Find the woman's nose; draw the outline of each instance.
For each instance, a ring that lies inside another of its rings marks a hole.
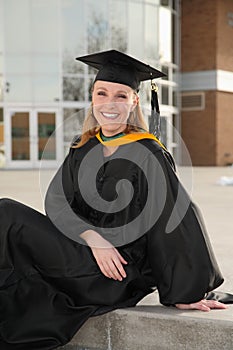
[[[108,99],[109,103],[113,103],[117,100],[116,99],[114,95],[110,95],[109,97],[108,95]]]
[[[116,105],[116,100],[115,96],[108,96],[108,98],[106,102],[108,104],[109,108],[114,108]]]

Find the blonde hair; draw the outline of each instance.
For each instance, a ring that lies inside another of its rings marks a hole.
[[[93,105],[92,102],[87,112],[87,114],[83,124],[81,139],[75,144],[70,147],[75,148],[79,148],[81,147],[97,134],[100,130],[100,126],[97,121],[94,115],[93,114]],[[143,132],[147,131],[148,133],[148,128],[146,123],[140,106],[139,102],[131,113],[130,111],[129,117],[124,132],[126,134],[132,133]]]

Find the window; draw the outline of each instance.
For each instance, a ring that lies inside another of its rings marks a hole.
[[[132,56],[138,57],[140,60],[140,57],[144,57],[144,27],[143,29],[144,21],[144,13],[143,8],[144,10],[143,3],[129,2],[128,13],[128,52],[130,52]]]
[[[109,7],[110,15],[109,14],[110,22],[110,32],[111,46],[116,49],[120,51],[125,52],[127,49],[127,25],[128,27],[127,18],[127,1],[123,0],[114,0],[116,1],[111,1],[111,6]]]
[[[72,77],[64,77],[63,80],[63,99],[66,101],[83,101],[85,100],[84,87],[84,78]]]
[[[157,6],[146,4],[145,7],[145,22],[144,20],[145,26],[144,34],[145,38],[144,40],[145,50],[145,57],[148,59],[152,59],[158,61],[159,59],[159,51],[158,42],[159,44],[158,35],[159,26],[158,23],[158,15],[159,11]]]
[[[4,119],[3,118],[3,108],[0,108],[0,123],[3,123]]]
[[[167,62],[171,62],[172,60],[171,50],[172,46],[172,39],[171,34],[172,36],[171,17],[171,11],[167,8],[161,7],[159,13],[159,31],[160,35],[159,40],[159,49],[160,59],[163,61]]]
[[[90,0],[86,0],[85,2],[87,10],[87,47],[88,45],[87,51],[88,53],[106,50],[109,48],[109,38],[110,34],[109,21],[109,13],[108,0],[94,1]]]
[[[79,62],[75,61],[75,57],[81,54],[86,54],[85,39],[85,19],[86,17],[84,5],[84,1],[70,0],[61,0],[62,6],[61,26],[62,32],[61,42],[62,48],[62,59],[63,73],[83,73],[83,66]]]
[[[4,86],[3,82],[3,78],[0,72],[0,102],[3,101]]]
[[[168,105],[169,103],[169,93],[168,91],[169,87],[165,85],[162,85],[162,104]]]
[[[64,109],[63,110],[63,125],[64,145],[64,155],[66,155],[67,154],[70,147],[72,141],[75,136],[81,134],[82,127],[86,112],[85,109],[79,110],[81,109],[66,108]]]

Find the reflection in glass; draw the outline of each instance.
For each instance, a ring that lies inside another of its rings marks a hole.
[[[1,154],[4,154],[4,151],[2,147],[4,143],[4,125],[3,121],[4,123],[3,112],[3,108],[0,108],[0,165],[1,163]]]
[[[172,60],[171,50],[172,46],[172,25],[171,12],[169,8],[161,7],[160,6],[159,17],[159,52],[161,60],[167,62],[171,62]]]
[[[48,160],[55,160],[56,158],[56,138],[55,133],[56,117],[55,113],[47,112],[39,112],[38,115],[38,159],[41,160],[42,158]]]
[[[5,48],[5,52],[8,53],[31,52],[31,38],[30,15],[30,0],[20,0],[20,5],[18,1],[12,0],[4,1],[4,30],[5,42],[4,40]]]
[[[158,46],[158,21],[154,19],[158,18],[158,7],[154,5],[145,4],[145,35],[144,33],[145,37],[144,43],[145,47],[145,55],[147,59],[151,59],[156,60],[158,61],[159,57],[158,56],[159,51]]]
[[[79,51],[75,52],[66,50],[63,52],[62,64],[63,66],[63,71],[65,75],[67,73],[76,74],[74,73],[79,74],[84,73],[84,65],[74,59],[76,58],[74,57],[78,56],[78,52],[81,52]]]
[[[55,54],[50,54],[44,53],[46,54],[39,54],[35,56],[33,56],[32,68],[33,74],[57,74],[58,76],[59,68],[59,56]]]
[[[169,103],[168,87],[169,86],[163,85],[162,86],[162,104],[168,105]]]
[[[92,99],[92,95],[94,80],[94,75],[92,79],[91,77],[88,81],[89,82],[88,85],[88,101],[92,102],[91,101]]]
[[[173,155],[178,165],[179,163],[180,165],[180,152],[179,147],[183,144],[179,143],[181,142],[180,138],[179,129],[180,131],[179,119],[179,115],[177,114],[173,114],[172,117],[172,126],[173,124],[172,133],[172,138],[174,147],[173,148]]]
[[[173,63],[179,64],[179,44],[180,40],[179,35],[179,20],[177,14],[173,13],[172,16],[172,50],[171,48],[172,59]]]
[[[0,75],[3,71],[3,55],[0,51]]]
[[[11,145],[11,149],[12,155],[11,153],[12,160],[29,160],[30,158],[30,150],[29,129],[29,117],[30,117],[28,112],[15,112],[11,117],[11,134],[12,138]]]
[[[154,5],[159,5],[160,4],[160,0],[147,0],[144,2],[149,3],[150,3]]]
[[[3,112],[3,108],[0,108],[0,122],[1,124],[4,120]]]
[[[31,40],[32,51],[36,53],[59,53],[59,40],[58,33],[59,35],[58,25],[58,8],[59,2],[56,0],[30,0],[30,9],[31,13],[29,18],[31,18],[31,30],[30,34],[34,40]]]
[[[112,47],[122,52],[126,52],[127,48],[127,1],[123,0],[117,0],[119,1],[115,1],[111,2],[111,5],[109,9],[110,11],[110,23],[111,37],[111,41]]]
[[[161,0],[161,5],[163,6],[167,6],[168,8],[169,4],[169,0]]]
[[[96,52],[99,51],[103,51],[109,47],[108,37],[109,39],[109,23],[108,16],[109,18],[108,9],[108,0],[96,1],[95,2],[91,0],[86,0],[88,14],[87,12],[88,19],[87,30],[87,37],[88,53]]]
[[[3,82],[3,78],[0,72],[0,101],[3,101],[3,88],[4,90]]]
[[[27,75],[12,75],[8,74],[7,77],[8,88],[6,92],[6,89],[4,95],[4,100],[8,102],[27,102],[32,100],[31,78],[31,76]]]
[[[164,80],[169,80],[169,70],[168,66],[164,66],[163,64],[161,71],[162,70],[163,73],[167,75],[162,78]]]
[[[4,24],[3,19],[3,4],[0,0],[0,55],[2,54],[4,45],[4,31],[3,22]]]
[[[29,75],[31,71],[31,59],[29,55],[25,53],[26,54],[15,53],[17,54],[6,54],[6,73],[9,74],[27,74]]]
[[[144,24],[144,18],[143,4],[141,3],[131,2],[129,3],[128,16],[128,52],[130,52],[132,56],[138,57],[140,60],[140,57],[144,57],[144,45],[142,44],[144,41],[144,29],[142,25],[143,22]]]
[[[82,54],[84,55],[86,53],[85,42],[85,19],[86,17],[84,11],[84,1],[70,0],[61,0],[62,10],[61,16],[62,26],[62,41],[62,56],[63,73],[83,73],[83,66],[79,62],[75,61],[75,57]]]
[[[56,75],[50,74],[46,74],[48,75],[34,75],[33,78],[33,97],[34,101],[39,102],[55,102],[55,101],[59,100],[60,93],[59,82],[59,78],[57,74]]]
[[[172,8],[177,11],[178,10],[179,2],[178,4],[177,0],[172,0]]]
[[[181,83],[180,82],[180,74],[177,68],[173,68],[172,71],[172,75],[173,73],[172,78],[173,78],[172,80],[177,84]]]
[[[65,108],[63,111],[63,125],[64,145],[64,155],[66,155],[67,154],[70,147],[72,141],[76,135],[80,135],[82,130],[82,126],[84,121],[85,115],[85,109],[79,110],[80,109]]]
[[[173,95],[173,106],[177,107],[178,105],[178,92],[175,90],[174,89],[172,93]]]
[[[147,82],[142,82],[140,86],[139,96],[140,96],[141,105],[144,106],[150,105],[151,99],[151,85]]]
[[[84,80],[83,78],[69,77],[64,77],[63,80],[63,99],[66,101],[83,101],[85,96],[84,93]]]

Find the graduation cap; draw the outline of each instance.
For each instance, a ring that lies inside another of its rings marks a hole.
[[[151,102],[152,114],[150,120],[150,124],[149,128],[150,132],[158,134],[155,136],[159,137],[158,133],[159,133],[159,108],[156,85],[152,81],[154,79],[159,78],[165,76],[165,74],[149,65],[142,62],[124,53],[120,52],[116,50],[111,50],[94,53],[89,55],[78,57],[75,59],[99,70],[96,76],[95,81],[99,80],[117,83],[126,85],[139,92],[140,82],[142,81],[151,80],[151,89],[152,89],[151,98]],[[151,130],[157,128],[158,130]]]

